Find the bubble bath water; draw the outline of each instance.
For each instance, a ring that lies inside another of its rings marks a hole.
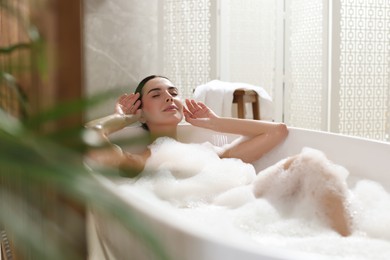
[[[208,235],[223,239],[233,239],[243,243],[289,249],[316,254],[318,258],[347,259],[387,259],[390,253],[390,195],[379,183],[365,179],[352,179],[343,167],[331,164],[332,169],[341,182],[347,181],[348,189],[348,199],[354,222],[353,235],[343,238],[312,213],[316,206],[310,198],[313,186],[310,181],[307,190],[292,198],[284,194],[293,180],[289,180],[284,183],[281,179],[273,179],[265,186],[270,190],[267,196],[255,198],[253,191],[253,182],[266,182],[258,178],[252,165],[243,163],[235,159],[220,159],[210,145],[181,144],[171,139],[159,139],[152,147],[152,154],[144,171],[139,178],[120,184],[120,192],[125,199],[130,192],[135,192],[158,212],[164,211],[172,220],[197,229]],[[266,172],[260,172],[258,176],[266,176]],[[309,170],[315,175],[315,169]],[[314,178],[313,182],[321,181]]]

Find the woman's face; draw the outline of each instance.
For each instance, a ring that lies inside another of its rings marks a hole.
[[[180,123],[183,117],[183,105],[179,97],[178,89],[166,78],[157,77],[148,81],[144,86],[142,90],[142,118],[143,122],[147,124],[150,129],[154,129],[159,126],[178,125],[176,124]]]

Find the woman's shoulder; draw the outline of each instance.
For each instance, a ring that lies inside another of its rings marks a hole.
[[[131,175],[137,175],[144,170],[146,163],[146,162],[151,155],[151,153],[149,149],[145,149],[143,152],[139,153],[134,153],[124,152],[124,157],[126,157],[122,161],[119,168],[127,173]]]

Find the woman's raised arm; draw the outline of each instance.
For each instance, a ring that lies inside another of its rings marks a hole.
[[[227,149],[220,155],[221,157],[238,158],[246,162],[252,162],[258,159],[284,140],[288,134],[288,130],[285,124],[281,123],[277,123],[258,120],[231,118],[221,117],[217,116],[214,112],[201,102],[197,102],[193,100],[186,100],[187,107],[185,110],[186,121],[193,125],[209,129],[220,132],[236,134],[246,137],[239,142],[235,143]]]
[[[145,159],[148,155],[146,152],[140,155],[123,152],[121,148],[109,141],[108,135],[124,128],[125,127],[137,122],[140,117],[140,107],[139,93],[136,94],[124,95],[120,97],[116,105],[116,111],[114,114],[88,122],[85,126],[86,127],[84,139],[91,147],[96,147],[96,149],[90,149],[86,155],[89,162],[95,164],[118,168],[125,172],[130,177],[136,175],[143,169]]]
[[[131,94],[129,95],[125,94],[121,96],[116,104],[115,113],[101,118],[90,121],[84,126],[88,129],[92,129],[96,131],[100,134],[106,137],[110,134],[117,131],[138,121],[140,117],[140,112],[139,108],[140,104],[139,97],[139,93],[135,94]]]

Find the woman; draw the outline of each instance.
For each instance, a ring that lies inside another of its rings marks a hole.
[[[178,90],[167,77],[151,75],[142,80],[134,93],[120,97],[116,107],[116,114],[95,120],[87,124],[87,128],[92,129],[104,140],[108,142],[108,135],[138,121],[142,123],[143,127],[149,131],[152,141],[160,137],[167,137],[176,138],[178,125],[184,116],[186,121],[192,125],[220,132],[242,135],[246,137],[238,142],[234,142],[218,153],[220,158],[237,158],[247,163],[256,161],[285,139],[289,132],[285,124],[245,119],[219,117],[203,103],[187,99],[184,107],[179,97]],[[141,172],[144,168],[147,160],[151,155],[150,149],[146,148],[143,152],[136,154],[124,152],[115,145],[108,149],[92,151],[88,156],[101,164],[117,167],[132,174]],[[331,226],[342,235],[350,234],[350,222],[343,194],[339,194],[339,189],[330,188],[322,193],[318,200],[323,206],[324,215],[328,218]],[[297,157],[292,157],[281,162],[283,170],[287,170]],[[265,195],[255,187],[254,192],[257,197]],[[295,189],[300,189],[299,185]],[[263,186],[259,183],[258,187]]]
[[[220,158],[237,158],[249,163],[255,161],[285,139],[288,133],[287,127],[284,124],[243,119],[229,118],[223,118],[218,116],[205,105],[203,103],[192,100],[186,100],[187,107],[184,107],[179,97],[178,89],[165,77],[152,75],[142,80],[138,86],[134,94],[124,95],[120,97],[116,107],[116,113],[110,116],[95,120],[86,124],[87,128],[95,129],[104,139],[108,141],[108,135],[136,122],[141,122],[144,128],[148,130],[153,139],[163,136],[176,138],[177,132],[177,126],[181,122],[184,115],[186,121],[195,126],[210,129],[216,131],[241,135],[249,137],[244,140],[231,146],[220,154]],[[104,151],[104,153],[98,151],[89,154],[102,163],[133,172],[135,169],[141,172],[144,167],[146,161],[150,156],[150,151],[147,149],[140,154],[123,153],[116,148]]]

